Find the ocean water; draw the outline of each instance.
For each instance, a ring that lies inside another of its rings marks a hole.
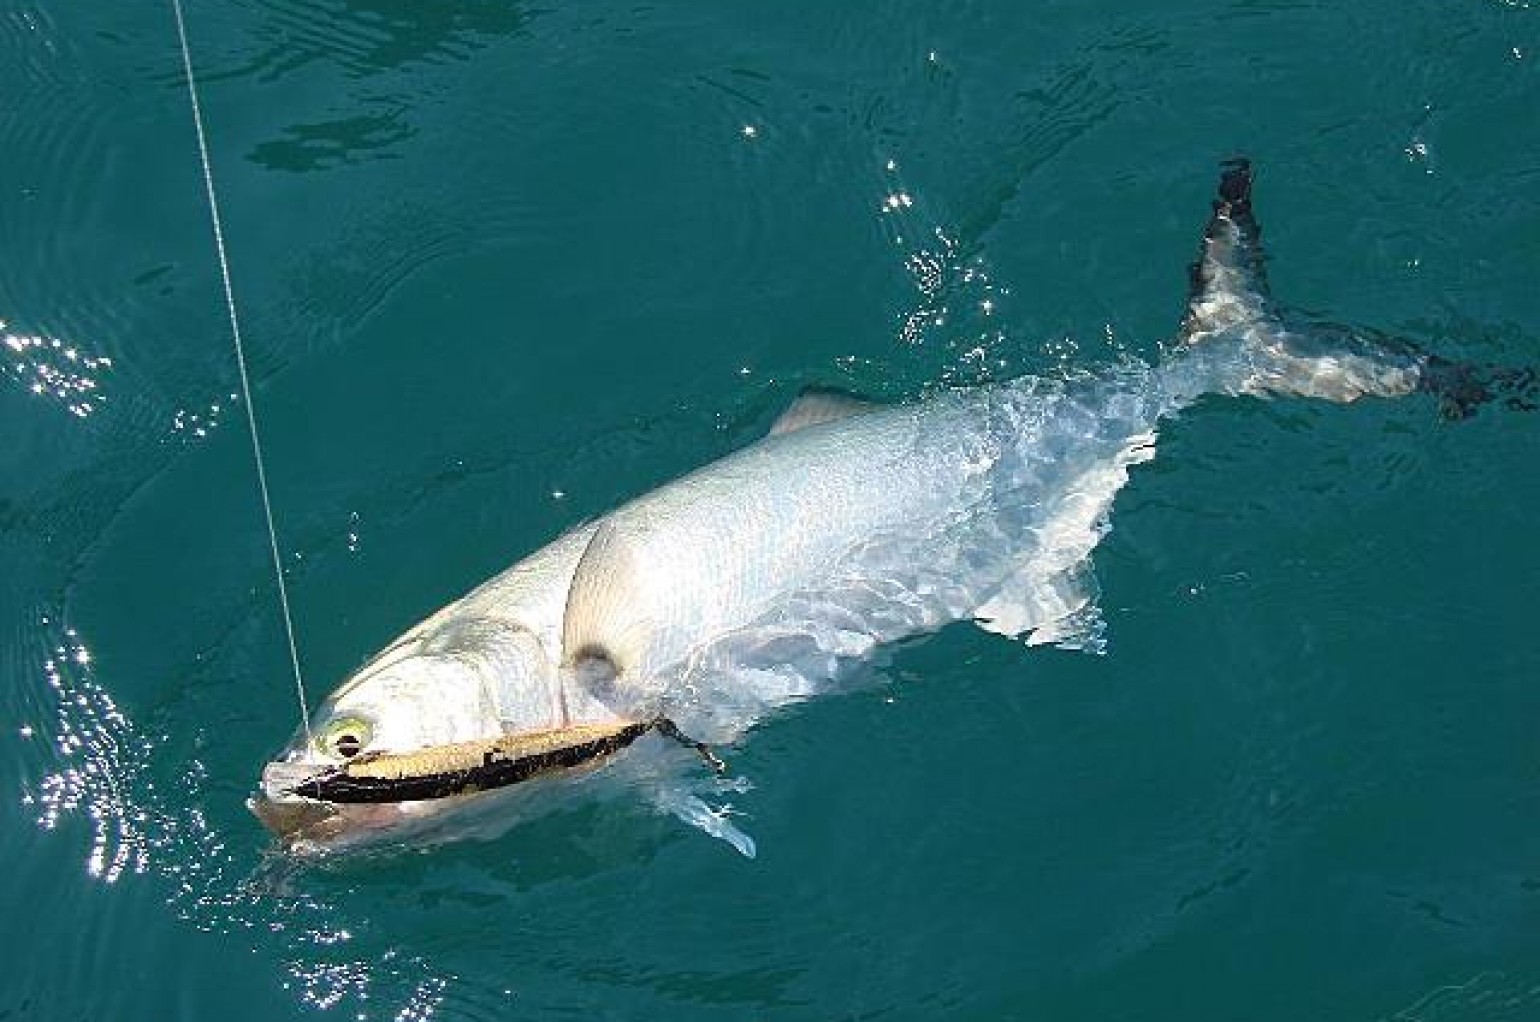
[[[493,840],[300,868],[277,856],[242,802],[298,720],[170,7],[3,2],[0,6],[0,570],[1,1020],[580,1018],[1517,1021],[1540,1018],[1540,538],[1540,416],[1497,407],[1452,423],[1424,398],[1355,406],[1213,398],[1170,425],[1120,497],[1096,558],[1104,650],[1033,649],[961,624],[893,649],[854,692],[789,707],[727,752],[752,785],[733,804],[760,851],[753,861],[637,801],[573,802]],[[1067,374],[1154,355],[1174,331],[1220,159],[1243,151],[1255,161],[1274,292],[1284,304],[1483,364],[1540,365],[1540,13],[1527,0],[1123,3],[526,3],[513,0],[198,0],[187,11],[300,643],[315,698],[401,629],[574,524],[754,438],[801,386],[826,383],[888,398],[1025,373]]]

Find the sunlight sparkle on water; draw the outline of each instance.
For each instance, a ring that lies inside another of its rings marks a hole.
[[[306,1005],[329,1008],[348,1005],[358,1017],[426,1021],[434,1015],[448,982],[427,972],[422,959],[388,950],[379,958],[334,960],[326,957],[354,944],[356,928],[342,923],[333,907],[289,886],[281,875],[237,863],[224,839],[212,829],[196,799],[207,780],[207,769],[196,759],[173,781],[174,803],[160,796],[150,770],[157,760],[165,767],[163,742],[146,739],[95,680],[60,669],[74,662],[66,656],[51,661],[59,683],[61,769],[41,782],[42,827],[56,830],[67,814],[87,818],[94,830],[86,867],[92,875],[113,882],[126,873],[157,873],[173,883],[167,899],[182,917],[204,932],[264,931],[283,935],[290,957],[283,965],[295,982],[287,984]],[[405,982],[411,991],[402,1002],[393,992],[384,1004],[382,981],[397,989]],[[382,1012],[362,1010],[379,1003]],[[74,645],[62,643],[66,655]]]
[[[81,813],[91,822],[92,838],[86,861],[86,872],[111,884],[127,872],[144,873],[149,864],[150,842],[142,826],[149,817],[128,804],[126,793],[134,776],[141,770],[151,744],[136,735],[109,695],[94,684],[89,675],[76,670],[90,667],[92,657],[73,629],[65,629],[64,639],[42,665],[45,680],[59,700],[58,729],[53,743],[64,763],[61,769],[42,778],[37,799],[43,808],[37,824],[47,830],[55,829],[66,815]]]
[[[113,366],[110,357],[85,355],[79,347],[44,335],[11,333],[4,321],[0,319],[0,340],[6,352],[3,374],[23,385],[30,393],[51,399],[77,418],[86,418],[101,407],[105,400],[99,380],[100,375]]]
[[[174,414],[172,420],[172,432],[190,439],[200,439],[209,436],[220,424],[226,409],[226,402],[213,401],[204,410],[178,409]],[[239,396],[231,392],[226,400],[229,405],[237,403]]]
[[[889,156],[882,165],[886,176],[878,203],[878,217],[893,244],[903,251],[902,265],[918,293],[917,303],[905,313],[897,334],[904,345],[915,346],[939,339],[958,352],[958,362],[946,372],[947,383],[978,383],[1009,367],[994,354],[1005,339],[995,323],[1001,299],[1009,289],[996,286],[982,258],[961,259],[962,246],[949,226],[929,222],[919,198],[898,176],[898,159]],[[909,239],[922,239],[917,245]]]

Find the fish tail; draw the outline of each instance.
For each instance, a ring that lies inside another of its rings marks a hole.
[[[1430,355],[1411,342],[1365,330],[1320,322],[1304,322],[1275,303],[1267,280],[1261,228],[1252,208],[1253,168],[1243,156],[1224,162],[1212,213],[1204,231],[1197,260],[1190,267],[1190,289],[1176,354],[1192,396],[1205,392],[1306,397],[1345,403],[1366,396],[1388,398],[1426,392],[1437,397],[1446,417],[1466,417],[1480,404],[1500,399],[1510,407],[1528,409],[1540,405],[1540,383],[1534,370],[1479,367]]]

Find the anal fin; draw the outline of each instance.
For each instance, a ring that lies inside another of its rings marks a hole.
[[[1045,575],[1040,567],[1026,565],[1005,580],[991,596],[974,611],[974,622],[982,629],[1008,638],[1025,640],[1028,645],[1056,644],[1074,647],[1087,645],[1086,638],[1099,632],[1099,618],[1095,603],[1097,588],[1094,575],[1085,561],[1062,571]]]

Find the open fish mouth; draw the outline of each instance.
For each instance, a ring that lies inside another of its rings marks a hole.
[[[275,760],[264,767],[261,791],[246,804],[268,830],[290,846],[302,842],[322,845],[391,828],[411,818],[427,815],[467,795],[509,787],[538,776],[594,765],[619,752],[653,729],[687,742],[668,721],[618,721],[613,724],[573,726],[429,748],[410,753],[367,753],[337,765]]]

